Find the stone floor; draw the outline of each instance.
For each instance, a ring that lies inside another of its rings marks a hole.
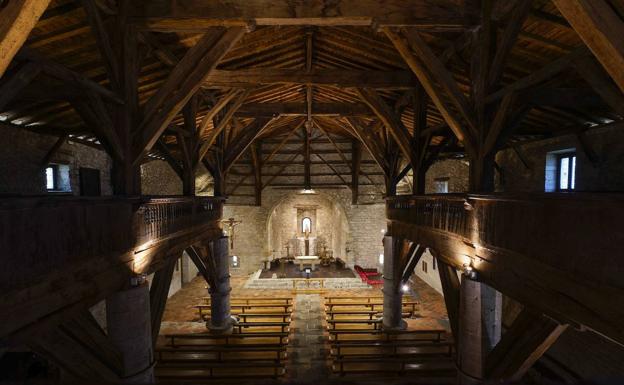
[[[352,376],[340,377],[332,374],[329,360],[327,356],[329,347],[326,343],[328,336],[323,318],[322,295],[316,294],[297,294],[292,318],[290,342],[288,352],[287,374],[278,380],[265,380],[234,381],[238,384],[342,384],[384,384],[399,385],[417,383],[436,383],[430,379],[421,379],[410,377],[400,377]],[[169,299],[166,306],[160,333],[194,333],[206,331],[205,324],[200,321],[196,310],[193,306],[202,302],[202,298],[207,296],[206,284],[202,277],[197,277]],[[417,316],[407,320],[409,329],[427,329],[445,327],[448,331],[448,322],[443,297],[417,277],[413,277],[411,289],[413,297],[421,303],[420,310]],[[247,289],[243,287],[249,276],[231,277],[232,296],[254,296],[263,297],[292,296],[292,290],[261,290]],[[379,288],[350,290],[327,290],[325,295],[344,296],[377,296],[382,294]]]

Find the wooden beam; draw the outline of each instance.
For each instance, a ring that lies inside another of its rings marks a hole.
[[[0,78],[2,77],[12,60],[24,43],[28,36],[47,7],[50,1],[48,0],[14,0],[1,2],[0,11]]]
[[[51,148],[46,154],[42,160],[40,164],[42,168],[44,168],[48,165],[50,161],[60,148],[66,141],[68,137],[67,133],[64,135],[60,136],[55,143]]]
[[[624,92],[624,55],[624,43],[621,38],[624,34],[624,23],[621,18],[606,0],[579,0],[575,1],[563,0],[552,0],[560,12],[572,26],[614,80],[622,92]]]
[[[16,56],[17,59],[24,60],[39,64],[45,74],[77,87],[86,91],[89,90],[97,93],[104,97],[108,100],[114,102],[119,105],[124,104],[124,100],[119,95],[87,77],[51,60],[40,54],[34,50],[27,47],[23,47]]]
[[[236,111],[241,107],[245,100],[248,96],[252,90],[246,90],[236,95],[238,96],[236,98],[233,102],[214,129],[209,133],[208,138],[203,141],[200,147],[199,152],[199,159],[202,159],[207,153],[210,148],[215,142],[217,139],[223,132],[225,128],[231,121]],[[205,123],[202,121],[202,125]]]
[[[155,147],[165,158],[165,160],[173,170],[179,177],[182,182],[184,178],[183,172],[184,174],[183,169],[178,161],[172,154],[170,150],[164,142],[160,138],[156,143]]]
[[[35,63],[26,63],[22,65],[12,74],[2,79],[4,80],[0,85],[0,111],[4,111],[4,109],[7,105],[10,102],[41,72],[41,66]]]
[[[217,277],[215,275],[215,269],[211,267],[210,261],[210,257],[203,258],[197,247],[191,246],[185,250],[186,252],[194,263],[200,273],[211,288],[215,287],[217,281]]]
[[[252,165],[254,176],[254,190],[255,206],[261,206],[262,202],[262,172],[261,143],[257,141],[251,144],[251,153]]]
[[[289,102],[284,103],[257,103],[245,104],[234,114],[238,117],[260,117],[289,116],[307,116],[307,107],[304,103]],[[370,116],[372,111],[363,103],[313,103],[312,116]]]
[[[396,115],[374,89],[367,88],[358,88],[357,91],[359,95],[390,131],[406,159],[416,168],[418,163],[411,145],[412,141],[410,136],[406,128],[401,121],[399,116]]]
[[[158,31],[176,31],[197,32],[216,26],[235,26],[244,27],[250,24],[261,26],[309,25],[326,26],[414,26],[422,28],[447,29],[462,29],[471,21],[461,7],[446,1],[420,0],[346,0],[293,3],[287,0],[276,0],[269,4],[260,0],[230,0],[226,2],[207,3],[200,0],[191,0],[181,3],[171,0],[154,4],[137,1],[133,20],[142,28]]]
[[[579,58],[589,55],[589,52],[586,47],[579,47],[568,54],[552,62],[537,70],[533,71],[528,75],[519,79],[497,91],[487,96],[485,101],[489,104],[498,101],[507,94],[516,91],[520,91],[534,86],[546,81],[551,80],[558,74],[567,69]]]
[[[150,310],[152,339],[152,346],[157,347],[157,340],[167,300],[174,269],[180,258],[168,258],[167,264],[155,273],[150,288]]]
[[[233,100],[235,96],[239,95],[241,91],[237,89],[232,89],[227,93],[216,103],[212,107],[204,116],[202,120],[198,129],[198,135],[200,138],[203,137],[209,125],[220,111],[226,106]]]
[[[304,189],[309,190],[311,189],[311,153],[311,145],[310,145],[312,125],[308,125],[309,121],[306,121],[302,130],[304,145],[303,156],[304,154]]]
[[[112,382],[120,382],[123,369],[123,363],[121,354],[111,343],[107,336],[87,309],[78,312],[77,316],[56,327],[50,328],[44,328],[31,334],[25,342],[33,351],[49,360],[73,377],[84,380],[96,378],[101,381]]]
[[[438,258],[437,254],[430,249],[430,251],[438,263],[438,270],[443,290],[447,313],[452,332],[455,339],[458,339],[459,323],[460,282],[454,267],[445,263]]]
[[[496,144],[501,142],[499,139],[507,123],[515,104],[516,98],[516,93],[509,93],[504,97],[495,114],[494,118],[486,135],[485,142],[480,150],[481,153],[486,154],[497,151]]]
[[[205,34],[185,55],[172,71],[163,85],[146,103],[144,110],[144,119],[140,125],[138,132],[140,136],[136,150],[138,154],[133,163],[137,163],[152,147],[171,121],[194,94],[199,90],[201,83],[206,77],[217,65],[221,59],[238,40],[243,36],[244,32],[243,28],[231,28],[224,31],[214,32]]]
[[[341,88],[358,87],[385,88],[390,89],[403,89],[413,87],[416,80],[412,74],[408,71],[351,70],[341,69],[313,69],[309,72],[298,69],[264,68],[248,68],[250,69],[227,70],[216,70],[206,77],[204,84],[207,87],[237,87],[241,88],[272,84],[304,84],[341,87]]]
[[[101,16],[95,0],[82,0],[82,4],[92,31],[95,37],[100,54],[104,63],[104,66],[107,72],[110,83],[113,90],[119,91],[119,73],[118,62],[116,59],[109,36]]]
[[[320,159],[323,163],[326,166],[332,171],[334,176],[336,176],[340,179],[344,186],[345,186],[350,189],[351,189],[351,184],[346,181],[341,174],[337,171],[335,167],[334,167],[329,163],[319,154],[315,153],[314,155]]]
[[[540,314],[524,308],[520,313],[495,347],[486,358],[485,369],[486,377],[491,380],[519,381],[540,357],[555,343],[558,338],[567,328],[567,324],[562,325]]]
[[[351,159],[352,163],[351,168],[351,181],[352,201],[352,205],[357,205],[358,201],[359,193],[359,177],[361,166],[362,151],[360,142],[356,140],[352,140],[352,154]]]
[[[86,100],[73,100],[72,105],[78,114],[96,135],[109,155],[116,161],[123,161],[124,155],[122,145],[113,123],[104,103],[98,95],[91,91],[87,91],[87,96]]]
[[[456,110],[461,115],[468,126],[469,132],[476,133],[476,123],[474,113],[470,105],[466,96],[460,89],[452,74],[446,69],[444,64],[433,52],[421,37],[418,31],[403,29],[403,33],[410,47],[415,53],[418,60],[416,63],[421,62],[426,69],[420,69],[423,73],[428,72],[436,83],[442,88]]]
[[[380,145],[378,140],[373,133],[375,122],[369,127],[364,127],[360,121],[354,118],[347,118],[349,124],[360,140],[367,149],[373,158],[386,175],[388,175],[390,171],[390,167],[384,155],[384,152]]]
[[[260,136],[271,124],[274,120],[267,118],[258,118],[242,129],[244,130],[232,141],[232,145],[227,148],[224,155],[224,172],[227,173],[232,166],[248,148],[254,140]]]
[[[509,22],[506,27],[489,70],[488,82],[489,88],[497,84],[502,76],[505,64],[509,55],[521,32],[522,26],[528,15],[532,4],[532,0],[520,0],[515,3]]]
[[[470,146],[470,135],[465,129],[458,118],[452,110],[447,105],[435,86],[435,82],[433,78],[424,67],[416,56],[412,52],[408,41],[397,33],[387,28],[383,30],[410,68],[418,78],[421,84],[443,117],[445,121],[460,141],[462,141]]]
[[[575,67],[577,71],[613,110],[613,111],[622,116],[624,116],[624,96],[621,91],[613,82],[605,72],[603,68],[598,64],[594,58],[588,57],[578,58],[575,64]]]

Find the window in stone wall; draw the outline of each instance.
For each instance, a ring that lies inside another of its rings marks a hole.
[[[71,192],[71,186],[70,169],[69,165],[59,164],[49,164],[45,169],[45,182],[47,191],[53,193],[66,193]]]
[[[567,191],[576,190],[576,165],[577,161],[575,148],[570,148],[549,152],[546,154],[545,177],[545,192]]]
[[[45,169],[46,181],[46,189],[49,191],[53,191],[58,189],[58,166],[56,165],[50,165]]]
[[[433,270],[436,270],[436,258],[434,258],[436,257],[432,258],[433,263],[432,266]]]
[[[233,268],[237,268],[240,267],[240,260],[238,256],[234,255],[231,258],[231,265]]]
[[[450,178],[447,177],[443,178],[438,178],[434,179],[434,193],[448,193],[448,185],[449,179]]]
[[[426,273],[428,272],[428,267],[426,262],[424,261],[422,261],[422,271]]]
[[[558,155],[557,166],[557,191],[569,191],[575,189],[576,179],[575,171],[576,167],[576,153],[564,153]]]

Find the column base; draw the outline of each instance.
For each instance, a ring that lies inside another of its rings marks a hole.
[[[209,329],[211,333],[216,334],[233,334],[233,326],[237,323],[237,319],[231,315],[222,323],[218,325],[212,324],[212,320],[209,320],[206,324],[207,328]]]
[[[385,330],[406,330],[407,328],[407,322],[403,319],[401,319],[399,325],[395,326],[389,326],[385,324],[382,324],[382,328]]]

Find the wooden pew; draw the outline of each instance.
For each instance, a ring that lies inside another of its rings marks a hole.
[[[375,302],[370,301],[370,302],[363,301],[361,302],[346,302],[336,303],[334,302],[330,303],[326,303],[325,306],[330,312],[334,310],[335,307],[343,308],[346,307],[366,308],[372,310],[381,310],[383,307],[383,301]],[[402,307],[411,310],[413,315],[416,311],[416,306],[420,303],[416,301],[409,301],[407,302],[403,302]]]
[[[446,330],[441,329],[423,330],[411,330],[387,331],[376,329],[339,329],[333,330],[329,330],[330,337],[330,341],[338,341],[340,336],[361,336],[374,337],[378,340],[380,339],[389,341],[395,339],[410,339],[417,340],[442,341],[442,337],[447,334]]]
[[[362,302],[362,301],[369,302],[373,301],[374,302],[383,302],[383,296],[379,295],[380,296],[324,296],[325,303],[336,303],[353,301]],[[413,301],[413,296],[404,295],[402,298],[404,302],[407,301]]]
[[[250,311],[253,313],[251,310],[261,310],[265,312],[269,309],[281,310],[282,313],[292,313],[292,305],[288,304],[254,304],[250,305],[242,304],[231,304],[231,315],[240,315]],[[195,304],[195,308],[197,308],[200,319],[204,319],[204,315],[210,312],[210,305],[204,304],[196,305]]]
[[[236,341],[246,340],[263,339],[271,340],[274,343],[286,344],[288,341],[288,337],[289,333],[285,332],[256,332],[253,333],[221,335],[204,333],[186,334],[166,334],[165,338],[170,339],[169,346],[198,346],[197,341],[222,341],[226,344],[230,344]],[[185,343],[180,341],[195,341],[195,343]]]
[[[285,373],[286,348],[289,333],[284,330],[274,332],[261,332],[239,333],[227,335],[220,335],[204,333],[190,334],[168,334],[164,336],[169,342],[166,346],[157,348],[156,353],[158,358],[157,377],[161,380],[175,381],[196,380],[204,380],[214,378],[254,378],[277,377]]]
[[[336,316],[351,316],[349,317],[358,316],[368,316],[368,319],[372,319],[377,316],[377,317],[381,317],[384,313],[382,311],[372,310],[338,310],[336,311],[327,311],[325,312],[327,320],[331,320],[336,319]],[[414,314],[410,311],[402,313],[402,317],[406,318],[414,316],[412,315]]]
[[[232,297],[230,300],[231,303],[236,304],[248,305],[253,304],[269,303],[288,304],[292,305],[294,301],[292,297]],[[206,304],[210,304],[211,298],[209,297],[203,297],[203,299]]]
[[[383,320],[381,319],[333,319],[331,320],[327,320],[328,325],[328,329],[335,330],[339,330],[336,326],[343,325],[350,325],[348,326],[357,325],[365,325],[370,326],[372,325],[374,330],[382,329],[381,328]]]

